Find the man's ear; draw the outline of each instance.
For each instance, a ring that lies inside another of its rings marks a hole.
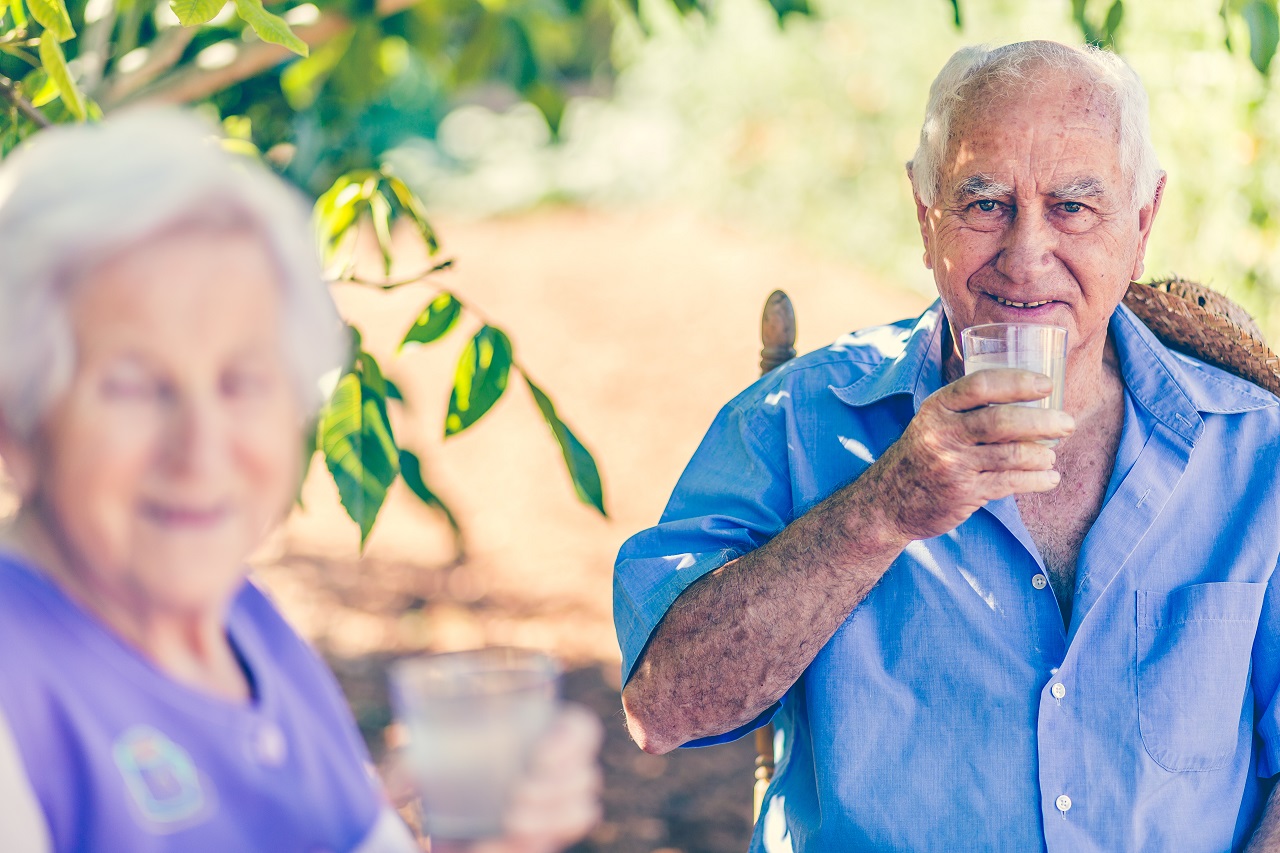
[[[1152,226],[1161,204],[1167,178],[1167,174],[1161,170],[1151,199],[1144,203],[1138,212],[1139,242],[1131,279],[1135,281],[1142,276],[1144,269],[1144,262],[1147,245]]]
[[[20,437],[10,426],[4,417],[0,413],[0,459],[9,478],[14,482],[20,498],[24,502],[34,494],[37,486],[37,465],[31,442]]]
[[[916,207],[917,217],[924,249],[923,259],[925,267],[932,270],[932,264],[930,248],[931,242],[931,236],[928,218],[929,207],[922,202],[916,184],[912,164],[908,162],[906,169],[911,184],[913,197]]]

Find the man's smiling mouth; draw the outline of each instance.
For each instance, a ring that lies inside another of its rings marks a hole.
[[[1048,304],[1054,300],[1047,300],[1036,302],[1018,302],[993,295],[993,297],[999,304],[1019,308],[1033,308]]]

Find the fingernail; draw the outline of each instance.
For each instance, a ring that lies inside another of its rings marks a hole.
[[[1053,382],[1048,376],[1041,374],[1036,374],[1034,387],[1035,391],[1047,394],[1052,392],[1053,388]]]
[[[1059,429],[1064,432],[1073,432],[1075,428],[1075,421],[1072,416],[1064,412],[1059,412],[1056,420]]]

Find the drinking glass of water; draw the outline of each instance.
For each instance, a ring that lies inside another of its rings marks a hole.
[[[559,665],[549,656],[537,651],[508,648],[487,648],[469,651],[420,656],[399,661],[390,668],[391,702],[407,734],[406,764],[422,799],[424,827],[432,838],[443,840],[472,840],[501,835],[503,814],[515,785],[525,771],[533,747],[551,723],[557,708]]]
[[[1067,330],[1058,326],[1017,323],[998,323],[973,326],[962,331],[963,362],[966,375],[982,370],[996,368],[1015,368],[1045,375],[1052,380],[1052,392],[1041,400],[1011,404],[1022,406],[1056,409],[1064,409],[1064,399],[1067,349]],[[1058,444],[1055,440],[1045,444]]]

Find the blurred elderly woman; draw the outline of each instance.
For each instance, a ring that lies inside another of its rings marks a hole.
[[[0,453],[19,495],[19,510],[0,534],[0,848],[6,851],[401,851],[418,847],[383,795],[342,695],[327,669],[247,576],[246,557],[288,511],[300,477],[304,428],[322,401],[321,382],[347,358],[347,336],[322,280],[303,204],[280,181],[252,162],[223,153],[202,128],[181,115],[151,112],[93,126],[48,130],[0,167]],[[569,714],[547,735],[508,823],[528,830],[485,850],[550,851],[581,836],[595,815],[595,726]]]

